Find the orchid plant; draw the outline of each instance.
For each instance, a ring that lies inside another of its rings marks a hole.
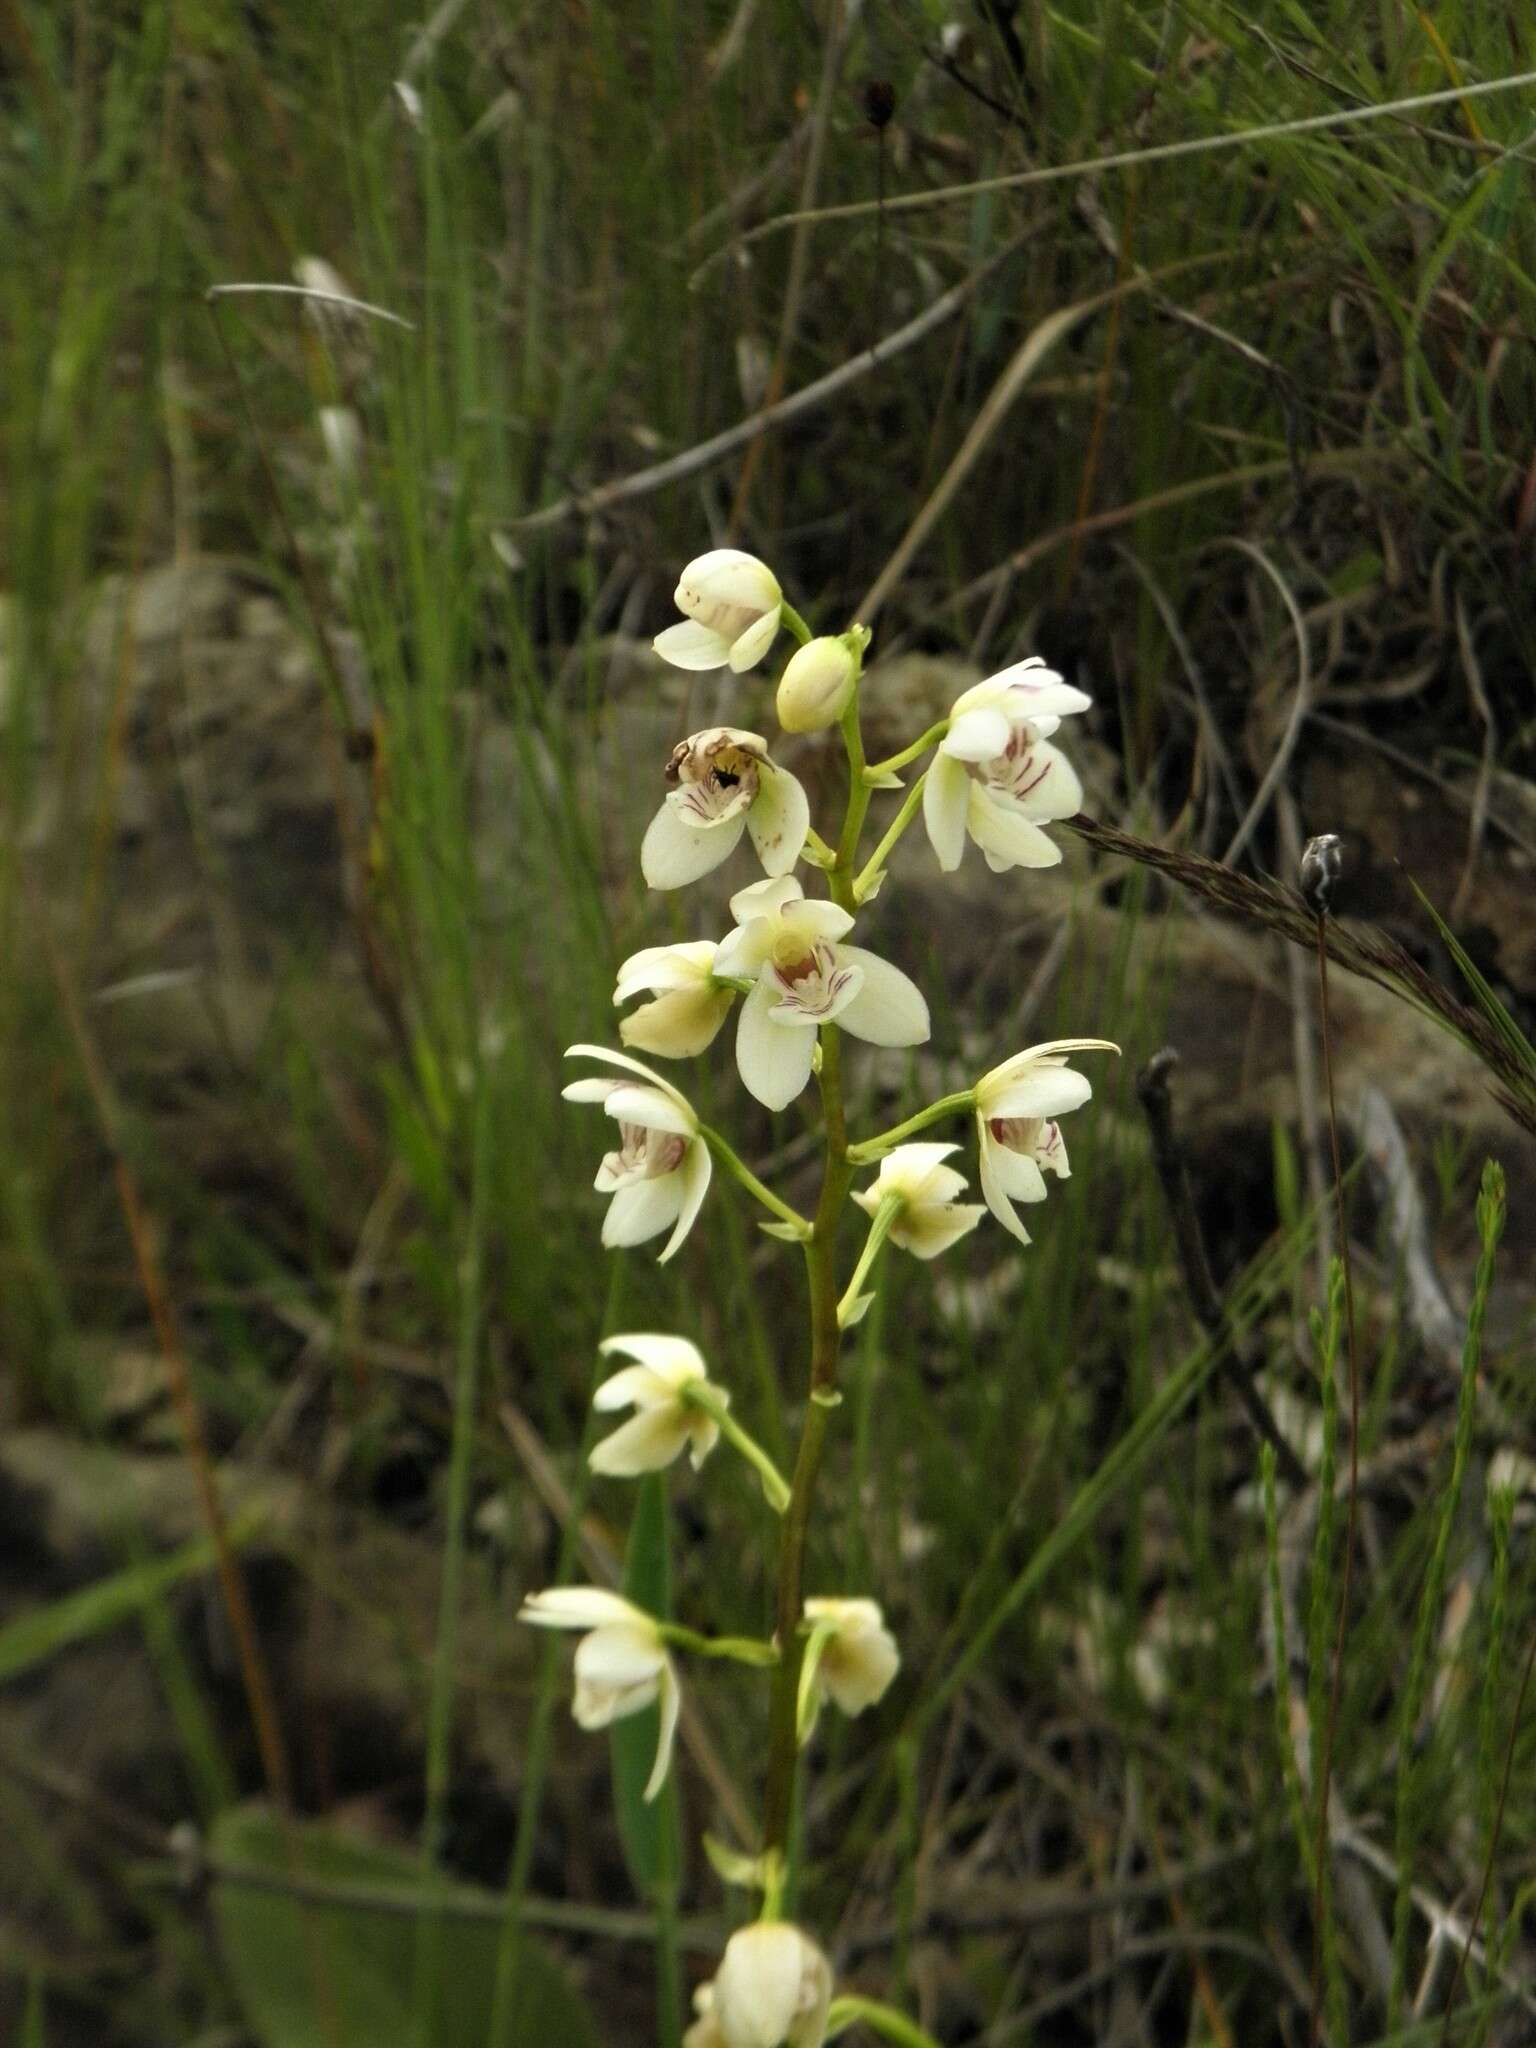
[[[737,1851],[709,1844],[717,1870],[761,1895],[757,1918],[730,1938],[712,1981],[701,1987],[684,2048],[816,2048],[856,2019],[909,2048],[930,2039],[898,2010],[866,1998],[837,2000],[829,1964],[812,1937],[786,1919],[797,1774],[824,1706],[855,1716],[879,1702],[899,1671],[899,1647],[873,1598],[806,1588],[806,1554],[826,1442],[837,1410],[843,1334],[868,1311],[885,1243],[931,1260],[992,1215],[1023,1246],[1030,1242],[1015,1205],[1043,1202],[1048,1176],[1069,1173],[1059,1118],[1089,1101],[1091,1085],[1068,1058],[1117,1048],[1102,1038],[1071,1038],[1026,1048],[888,1131],[851,1137],[842,1061],[845,1035],[879,1047],[914,1047],[929,1038],[929,1007],[907,974],[851,938],[905,831],[921,812],[940,869],[952,872],[972,839],[994,870],[1054,865],[1062,856],[1045,827],[1080,808],[1081,785],[1051,736],[1091,700],[1034,658],[965,690],[941,721],[888,761],[866,762],[858,705],[868,631],[815,638],[765,564],[735,549],[713,549],[684,568],[675,596],[684,620],[657,636],[656,653],[682,669],[748,671],[767,656],[782,629],[797,642],[776,691],[780,726],[791,733],[839,730],[847,763],[845,811],[835,835],[814,831],[806,791],[753,730],[718,726],[683,738],[665,768],[667,788],[641,846],[641,868],[652,889],[679,890],[719,866],[746,840],[764,874],[732,896],[730,933],[638,952],[618,967],[615,1006],[649,995],[618,1026],[623,1044],[664,1060],[705,1053],[736,1009],[735,1060],[743,1088],[768,1109],[783,1110],[817,1082],[822,1184],[813,1214],[805,1216],[766,1185],[677,1088],[628,1052],[577,1044],[567,1057],[608,1069],[570,1082],[566,1097],[601,1107],[618,1128],[594,1183],[609,1198],[601,1241],[616,1249],[664,1236],[663,1262],[679,1251],[706,1199],[716,1164],[768,1213],[761,1228],[799,1251],[808,1277],[807,1399],[790,1477],[744,1429],[698,1348],[686,1336],[648,1332],[610,1336],[600,1349],[629,1361],[595,1390],[598,1412],[633,1411],[589,1453],[594,1471],[617,1479],[662,1470],[686,1452],[695,1474],[721,1445],[749,1464],[777,1525],[773,1628],[764,1640],[701,1634],[598,1587],[562,1587],[529,1594],[520,1618],[539,1627],[577,1631],[574,1714],[590,1730],[657,1705],[660,1731],[645,1797],[655,1798],[670,1768],[682,1697],[677,1658],[719,1657],[756,1670],[768,1690],[761,1840]],[[932,1125],[975,1118],[981,1203],[966,1202],[957,1141],[913,1141]],[[846,1278],[839,1273],[839,1229],[850,1201],[869,1217],[863,1246]],[[873,796],[903,791],[890,826],[861,865],[861,843]],[[927,753],[932,757],[908,788],[900,777]]]

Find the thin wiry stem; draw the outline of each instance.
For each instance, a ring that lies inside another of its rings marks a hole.
[[[1359,1371],[1351,1264],[1336,1102],[1327,968],[1326,913],[1319,911],[1315,919],[1319,988],[1320,1030],[1326,1086],[1339,1250],[1344,1286],[1350,1417],[1349,1476],[1340,1596],[1329,1699],[1320,1760],[1309,2048],[1317,2048],[1322,2018],[1323,1923],[1329,1842],[1329,1805],[1334,1746],[1339,1712],[1356,1539],[1359,1487]]]
[[[1536,71],[1528,71],[1376,104],[1333,109],[1326,113],[1104,155],[926,191],[884,196],[878,205],[885,214],[897,214],[967,200],[997,191],[1018,189],[1269,142],[1284,137],[1334,131],[1456,103],[1520,90],[1536,83]],[[789,228],[864,217],[877,210],[876,202],[858,201],[807,211],[792,211],[770,218],[728,244],[695,273],[695,280],[728,253]]]
[[[1440,2048],[1445,2048],[1449,2040],[1455,1996],[1471,1955],[1477,1943],[1477,1934],[1490,1884],[1505,1813],[1517,1741],[1524,1713],[1526,1699],[1536,1661],[1536,1631],[1533,1631],[1512,1716],[1494,1819],[1476,1901],[1469,1916],[1465,1941],[1458,1953],[1456,1967],[1446,1994]]]

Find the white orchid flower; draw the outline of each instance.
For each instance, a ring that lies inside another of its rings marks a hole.
[[[683,2036],[682,2048],[726,2048],[725,2038],[715,2013],[713,1980],[698,1985],[693,1995],[695,2018]]]
[[[1082,785],[1068,760],[1047,741],[1063,717],[1087,710],[1092,700],[1034,656],[966,690],[953,703],[949,728],[926,775],[923,791],[924,823],[941,868],[948,873],[959,867],[967,834],[981,847],[994,873],[1017,866],[1044,867],[1059,863],[1061,851],[1040,825],[1075,814],[1082,807]]]
[[[636,1414],[593,1448],[588,1458],[593,1471],[609,1476],[632,1477],[666,1468],[686,1448],[696,1472],[719,1440],[720,1424],[693,1396],[706,1389],[713,1404],[729,1406],[729,1393],[710,1384],[704,1360],[695,1345],[679,1336],[641,1333],[608,1338],[599,1347],[604,1357],[616,1354],[636,1361],[607,1378],[594,1392],[593,1407],[602,1414],[632,1406]]]
[[[696,732],[676,747],[665,772],[671,787],[642,839],[641,866],[648,885],[664,891],[690,884],[723,862],[747,833],[767,875],[787,875],[801,855],[810,826],[809,802],[799,779],[771,761],[765,739],[745,729],[718,727]]]
[[[1120,1051],[1111,1041],[1082,1038],[1047,1042],[1018,1053],[981,1077],[974,1091],[980,1158],[980,1186],[985,1202],[999,1222],[1024,1245],[1031,1241],[1012,1203],[1044,1201],[1046,1194],[1045,1172],[1070,1178],[1067,1150],[1056,1119],[1085,1103],[1093,1093],[1088,1079],[1065,1065],[1070,1053],[1089,1050]]]
[[[658,1624],[650,1615],[618,1595],[600,1588],[558,1587],[527,1596],[517,1619],[538,1627],[586,1631],[575,1657],[574,1719],[585,1730],[601,1729],[658,1701],[660,1708],[660,1731],[654,1765],[643,1795],[647,1801],[654,1799],[666,1779],[680,1710],[680,1686]]]
[[[686,618],[654,638],[653,649],[668,663],[693,672],[729,667],[737,673],[754,666],[768,651],[780,627],[783,600],[781,586],[766,565],[748,553],[728,548],[709,551],[685,565],[673,599]]]
[[[919,1044],[929,1036],[929,1011],[920,990],[906,975],[866,949],[842,943],[854,920],[850,913],[828,900],[806,901],[798,881],[786,876],[752,885],[730,899],[737,927],[718,947],[715,972],[755,982],[739,1013],[736,1047],[739,1070],[746,1088],[769,1109],[782,1109],[803,1090],[811,1074],[818,1026],[835,1020],[843,1030],[876,1045],[898,1047]]]
[[[831,1966],[816,1944],[789,1922],[761,1921],[737,1931],[728,1942],[713,1984],[702,1988],[694,2003],[699,2016],[685,2037],[684,2048],[821,2048],[826,2036],[832,1988]]]
[[[961,1204],[954,1198],[966,1187],[964,1176],[942,1162],[958,1148],[955,1144],[921,1142],[898,1145],[883,1158],[875,1181],[866,1189],[854,1193],[851,1199],[875,1219],[884,1211],[890,1216],[887,1233],[893,1243],[926,1260],[936,1257],[974,1227],[985,1212],[982,1205]]]
[[[566,1100],[599,1103],[620,1125],[620,1146],[605,1155],[593,1186],[613,1197],[603,1222],[602,1241],[608,1249],[634,1246],[671,1227],[671,1235],[659,1258],[663,1264],[673,1256],[693,1226],[711,1179],[712,1163],[695,1112],[682,1094],[636,1059],[597,1046],[577,1045],[567,1049],[566,1057],[589,1057],[641,1077],[641,1081],[592,1077],[569,1083],[562,1092]]]
[[[873,1600],[859,1598],[807,1598],[803,1612],[810,1636],[802,1669],[798,1721],[801,1742],[810,1739],[823,1701],[829,1699],[850,1718],[878,1702],[894,1679],[900,1663],[896,1640],[884,1625],[881,1609]]]
[[[686,1058],[702,1053],[714,1039],[728,1015],[736,991],[716,980],[713,971],[717,949],[713,941],[696,941],[641,949],[620,966],[613,1001],[618,1007],[642,991],[651,991],[656,997],[620,1021],[620,1036],[626,1046],[666,1058]]]

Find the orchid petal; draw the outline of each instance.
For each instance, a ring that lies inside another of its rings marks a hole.
[[[676,1171],[658,1177],[626,1181],[613,1192],[602,1225],[601,1242],[607,1249],[626,1249],[642,1243],[671,1226],[677,1217],[682,1197],[680,1174]]]
[[[693,824],[668,800],[664,800],[643,836],[640,868],[649,887],[667,891],[688,885],[721,864],[735,848],[747,826],[748,811],[707,823]]]
[[[1091,1098],[1092,1087],[1086,1076],[1071,1068],[1044,1066],[997,1087],[977,1090],[977,1105],[987,1117],[1000,1119],[1057,1117],[1080,1107]]]
[[[601,1341],[598,1348],[601,1354],[627,1356],[639,1362],[640,1366],[665,1379],[674,1386],[690,1379],[703,1379],[708,1375],[704,1359],[697,1346],[685,1338],[673,1334],[641,1332],[616,1335]]]
[[[731,645],[722,634],[692,619],[685,619],[664,630],[653,639],[652,646],[655,653],[670,664],[689,671],[707,671],[725,667],[729,661]]]
[[[687,1416],[673,1404],[644,1409],[592,1448],[587,1459],[592,1470],[599,1475],[614,1477],[635,1477],[668,1467],[691,1440]]]
[[[862,984],[852,1001],[843,1008],[839,1020],[841,1028],[871,1044],[888,1047],[905,1047],[925,1042],[931,1033],[928,1006],[919,988],[908,976],[878,956],[862,948],[844,945],[837,947],[838,964],[856,964],[862,971]]]
[[[780,628],[781,618],[780,608],[776,605],[745,630],[730,647],[728,661],[733,672],[741,673],[751,668],[767,654]]]
[[[645,1802],[653,1801],[663,1787],[670,1765],[680,1713],[680,1688],[671,1659],[665,1657],[658,1681],[659,1729],[657,1750],[651,1774],[643,1793]]]
[[[591,1629],[617,1623],[634,1624],[647,1623],[651,1619],[643,1611],[621,1596],[605,1589],[583,1586],[567,1586],[546,1589],[527,1596],[518,1615],[519,1620],[532,1625],[560,1629]]]
[[[1039,827],[1025,818],[1013,802],[972,782],[965,821],[969,834],[982,849],[996,872],[1016,866],[1042,868],[1059,864],[1062,857],[1060,848]]]
[[[940,752],[954,761],[980,763],[992,760],[1006,751],[1013,731],[1008,719],[1001,707],[990,705],[968,709],[953,717],[948,731],[940,743]]]
[[[928,836],[942,871],[951,873],[958,868],[963,854],[971,782],[962,763],[941,753],[935,757],[927,772],[923,792],[923,815]]]
[[[767,875],[774,878],[786,876],[800,858],[809,832],[810,816],[808,797],[797,777],[765,760],[761,766],[758,792],[747,813],[747,829]]]
[[[742,1005],[738,1021],[736,1045],[737,1062],[743,1083],[755,1098],[772,1110],[783,1109],[803,1091],[811,1076],[816,1037],[814,1030],[774,1021],[771,1013],[779,1003],[778,993],[765,978],[757,983]]]
[[[679,1168],[669,1179],[680,1183],[680,1197],[675,1226],[666,1246],[659,1256],[659,1264],[668,1262],[686,1238],[696,1219],[710,1184],[712,1173],[711,1154],[701,1141],[690,1146]]]

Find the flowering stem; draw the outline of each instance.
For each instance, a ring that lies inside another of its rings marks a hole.
[[[882,1201],[871,1223],[866,1242],[837,1309],[838,1327],[845,1328],[854,1314],[860,1290],[894,1223],[905,1204],[905,1197],[891,1194]]]
[[[829,869],[835,864],[837,857],[836,849],[829,845],[813,827],[808,827],[805,845],[805,857],[813,864]]]
[[[733,1416],[723,1401],[711,1393],[700,1392],[689,1388],[686,1396],[690,1403],[709,1415],[717,1425],[722,1435],[759,1474],[765,1497],[776,1513],[782,1514],[790,1502],[790,1489],[771,1457],[749,1434]]]
[[[780,617],[782,622],[795,638],[799,645],[806,645],[813,636],[810,628],[804,619],[787,601],[781,599]]]
[[[848,1160],[856,1166],[873,1163],[899,1143],[948,1115],[972,1110],[975,1105],[975,1091],[967,1090],[946,1095],[905,1121],[874,1137],[848,1146],[847,1151]]]
[[[943,737],[949,729],[950,718],[946,716],[927,729],[921,736],[899,752],[864,769],[864,778],[873,786],[880,778],[897,771],[914,760]]]
[[[850,911],[856,907],[857,898],[853,882],[853,870],[861,834],[872,792],[865,780],[865,758],[859,718],[857,689],[855,690],[842,717],[841,727],[849,763],[850,779],[847,807],[834,866],[829,872],[829,886],[834,900]]]
[[[805,1552],[815,1485],[833,1406],[841,1342],[834,1261],[836,1230],[853,1174],[846,1155],[846,1123],[841,1084],[840,1037],[834,1026],[821,1032],[822,1056],[820,1078],[826,1145],[826,1162],[813,1235],[804,1246],[809,1286],[811,1331],[810,1396],[791,1485],[791,1498],[781,1526],[774,1633],[780,1656],[772,1687],[764,1827],[764,1848],[786,1854],[789,1836],[798,1756],[798,1688],[804,1641],[800,1633]]]
[[[927,774],[926,770],[909,789],[891,825],[854,883],[855,902],[861,902],[872,892],[891,854],[921,805]]]
[[[711,1128],[700,1124],[700,1134],[711,1152],[734,1178],[766,1208],[794,1231],[801,1242],[811,1237],[812,1225],[795,1210],[773,1193],[746,1165],[722,1136]]]

